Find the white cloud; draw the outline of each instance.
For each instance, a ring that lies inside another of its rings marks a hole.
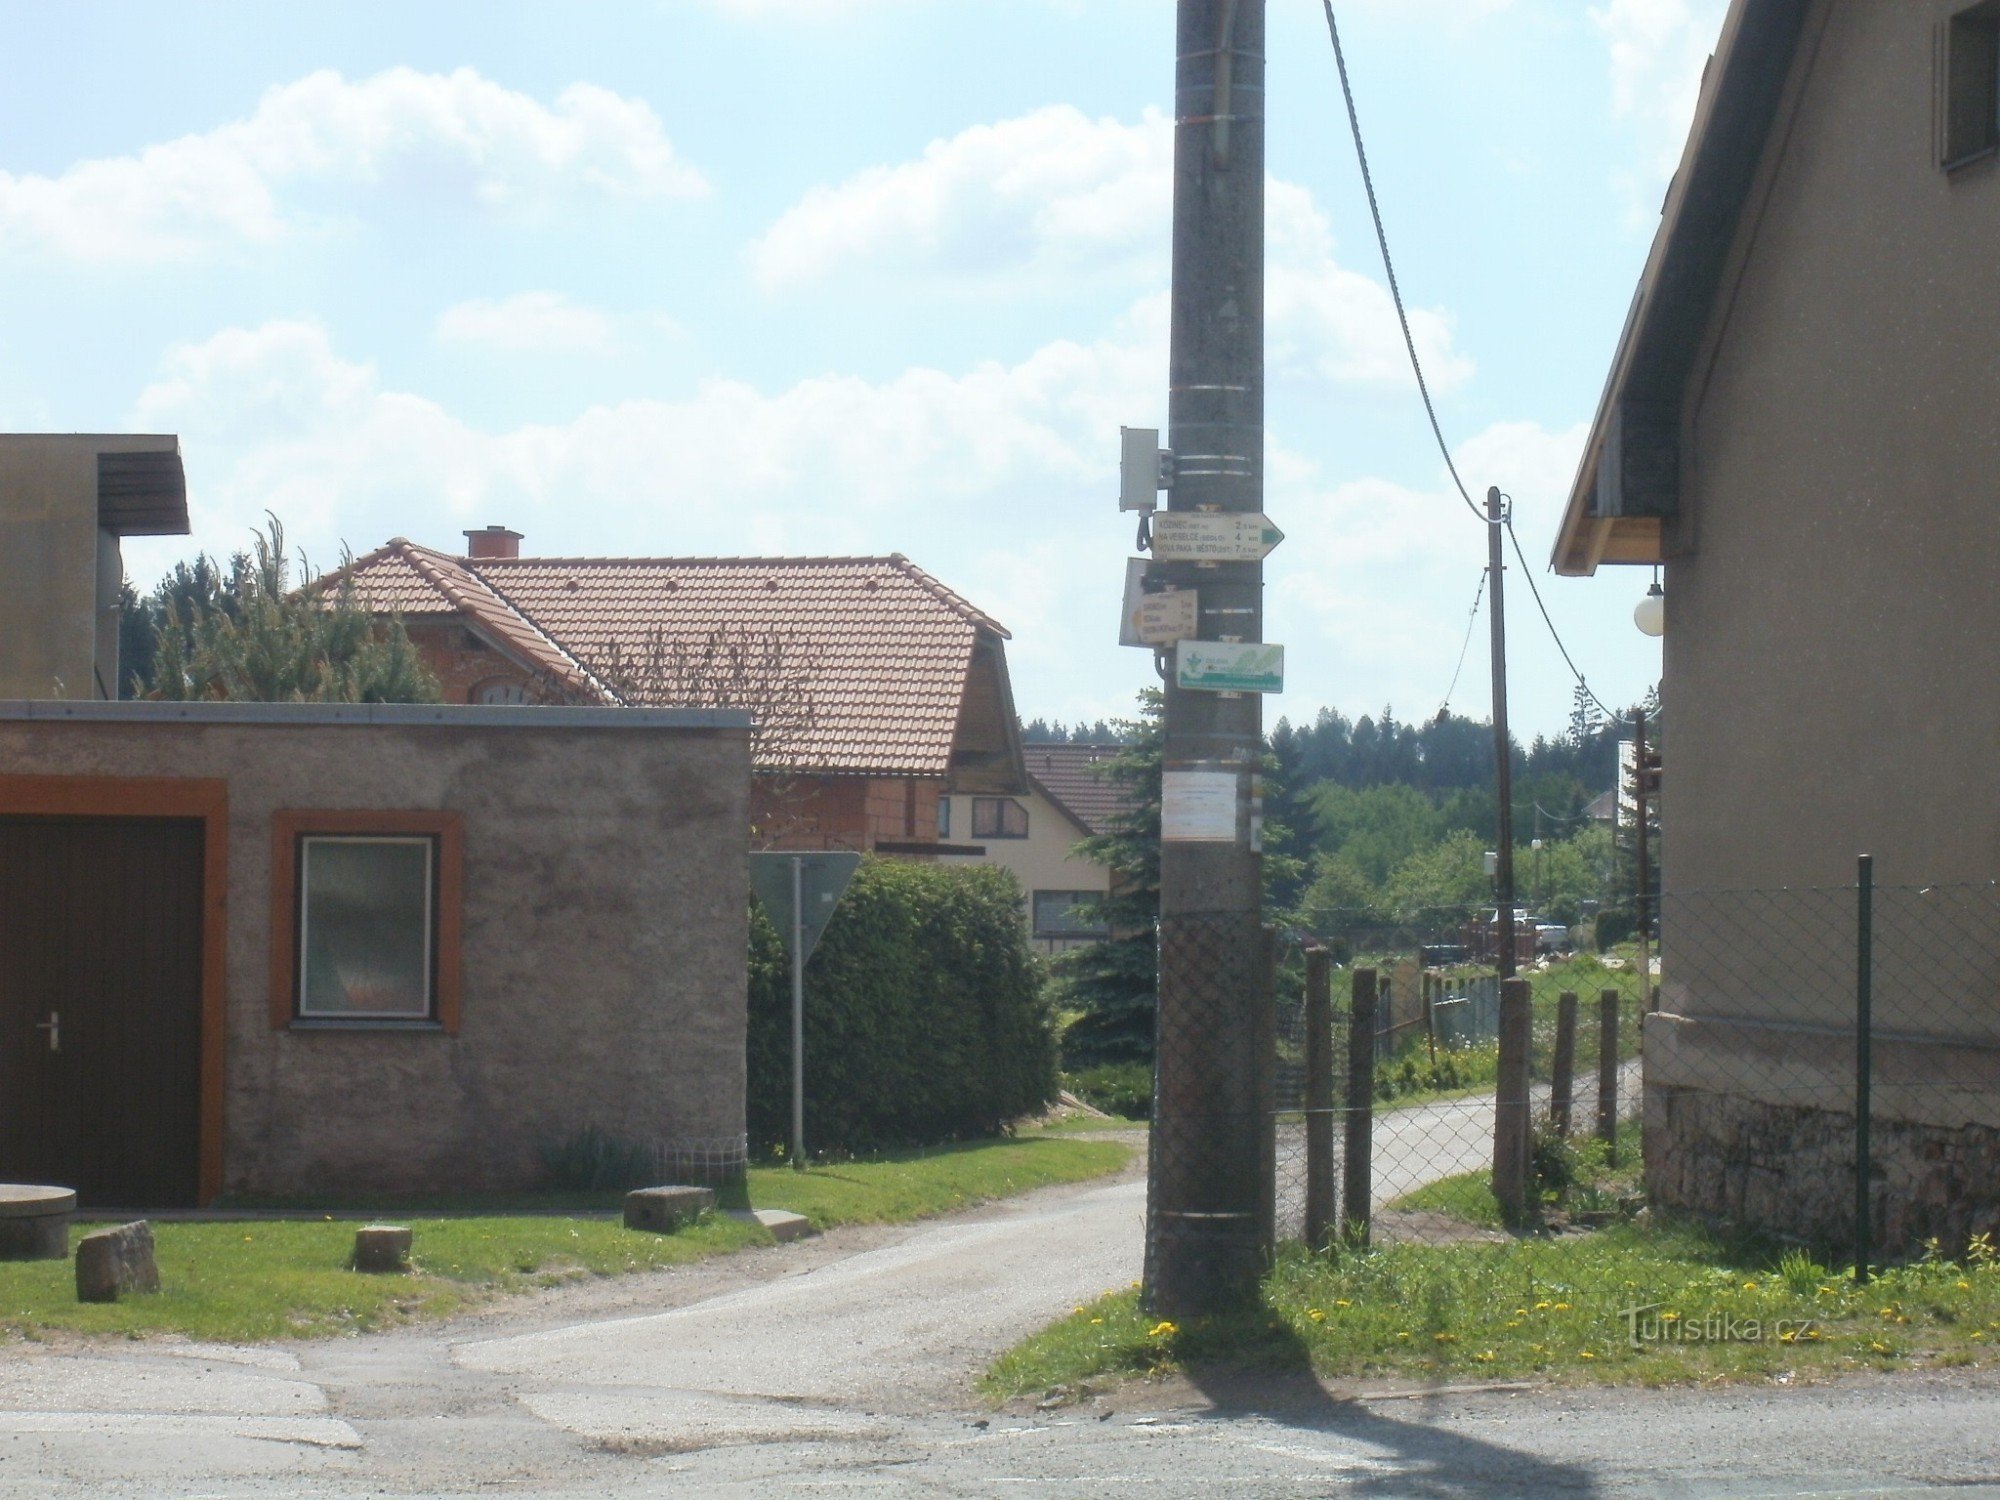
[[[1161,253],[1171,208],[1171,125],[1152,109],[1136,125],[1088,117],[1070,105],[1056,105],[930,143],[916,161],[868,168],[834,186],[817,186],[778,219],[751,248],[752,269],[765,289],[784,289],[817,279],[848,262],[920,265],[949,272],[979,274],[1025,266],[1056,267]]]
[[[1116,426],[1157,413],[1165,365],[1163,304],[1151,298],[1099,343],[1051,342],[1016,364],[983,363],[958,372],[916,367],[881,382],[827,375],[768,392],[738,380],[709,380],[679,399],[640,399],[593,407],[570,421],[483,432],[427,397],[386,387],[374,366],[340,353],[321,324],[289,321],[230,330],[172,352],[131,416],[135,429],[178,431],[187,460],[196,536],[128,542],[128,567],[142,585],[195,546],[222,553],[241,547],[269,507],[317,563],[330,563],[343,540],[363,551],[396,534],[451,548],[465,527],[499,521],[527,532],[529,550],[549,553],[726,554],[904,552],[1009,625],[1016,695],[1024,712],[1073,718],[1124,714],[1152,669],[1142,653],[1116,647],[1114,614],[1133,523],[1114,509]],[[1289,535],[1269,564],[1268,635],[1289,645],[1289,692],[1266,707],[1267,722],[1330,702],[1357,713],[1392,700],[1410,714],[1434,710],[1465,635],[1465,608],[1484,556],[1484,534],[1443,483],[1423,489],[1363,476],[1329,477],[1275,433],[1269,449],[1269,509]],[[1629,589],[1551,582],[1539,569],[1585,433],[1510,422],[1485,429],[1456,453],[1469,484],[1498,483],[1516,497],[1520,538],[1552,609],[1602,691],[1643,688],[1647,667],[1627,670]],[[1515,601],[1525,724],[1561,722],[1569,691],[1526,599]],[[1470,664],[1456,706],[1482,711],[1484,673]],[[1613,596],[1603,625],[1588,601]]]
[[[442,341],[466,344],[508,353],[553,354],[597,354],[609,351],[614,345],[613,322],[603,311],[576,303],[558,291],[521,292],[500,300],[475,299],[459,303],[439,314],[435,333]]]
[[[1623,185],[1633,195],[1635,214],[1644,220],[1657,212],[1660,192],[1677,167],[1697,105],[1704,67],[1719,35],[1723,9],[1722,0],[1612,0],[1588,13],[1608,49],[1613,115],[1629,123],[1638,133],[1643,164]]]
[[[377,186],[400,168],[422,168],[430,194],[452,184],[475,200],[495,205],[541,202],[581,189],[607,195],[689,197],[707,191],[703,175],[679,158],[649,106],[593,85],[572,84],[549,105],[491,81],[469,68],[431,75],[399,67],[356,82],[326,70],[266,91],[250,116],[129,155],[80,162],[57,177],[0,172],[0,250],[35,251],[92,262],[144,262],[194,257],[221,243],[271,244],[293,232],[301,221],[282,194],[293,183]]]
[[[734,19],[758,22],[773,20],[790,24],[805,22],[825,24],[846,21],[866,11],[884,9],[894,5],[911,3],[911,0],[708,0],[714,9]]]
[[[931,143],[915,161],[869,168],[838,184],[813,188],[751,247],[752,268],[767,290],[783,290],[858,268],[973,282],[1004,276],[1072,279],[1083,274],[1118,275],[1133,286],[1158,287],[1166,283],[1172,204],[1172,127],[1166,117],[1150,110],[1135,124],[1087,117],[1069,106],[1055,106]],[[1330,222],[1306,189],[1274,178],[1266,188],[1266,310],[1272,372],[1368,383],[1400,383],[1410,378],[1392,301],[1384,285],[1338,264]],[[1453,346],[1451,318],[1440,309],[1411,309],[1412,331],[1434,389],[1447,390],[1470,378],[1473,362]]]

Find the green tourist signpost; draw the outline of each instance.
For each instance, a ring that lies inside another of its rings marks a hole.
[[[804,1121],[804,965],[817,945],[861,859],[860,853],[834,851],[771,851],[750,854],[751,886],[790,952],[792,972],[792,1040],[793,1092],[791,1162],[795,1170],[803,1170],[805,1158]]]

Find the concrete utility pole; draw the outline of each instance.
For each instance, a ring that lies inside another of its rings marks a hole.
[[[1145,1292],[1147,1306],[1163,1318],[1196,1315],[1251,1298],[1270,1255],[1267,1131],[1271,1069],[1270,965],[1263,931],[1254,775],[1262,739],[1259,695],[1181,689],[1170,675],[1166,686],[1156,1113],[1152,1129]],[[1169,511],[1261,512],[1263,472],[1264,0],[1178,0],[1169,435],[1173,464]],[[1199,593],[1198,639],[1262,642],[1261,562],[1158,562],[1151,567],[1167,584]],[[1178,817],[1175,808],[1210,808],[1206,817]],[[1234,796],[1233,837],[1227,811],[1215,809]]]

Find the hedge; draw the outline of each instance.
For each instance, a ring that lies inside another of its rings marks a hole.
[[[1046,1107],[1058,1091],[1054,1022],[1044,998],[1042,965],[1028,944],[1020,886],[1009,872],[995,868],[956,868],[865,858],[805,970],[806,1140],[810,1155],[843,1154],[990,1136],[1011,1120]],[[789,956],[768,918],[753,904],[750,961],[747,1113],[752,1149],[769,1152],[789,1139],[791,1102],[791,995]]]

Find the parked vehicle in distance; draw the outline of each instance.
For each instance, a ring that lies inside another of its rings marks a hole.
[[[1538,919],[1535,923],[1535,950],[1537,954],[1557,955],[1569,952],[1572,946],[1568,926]]]

